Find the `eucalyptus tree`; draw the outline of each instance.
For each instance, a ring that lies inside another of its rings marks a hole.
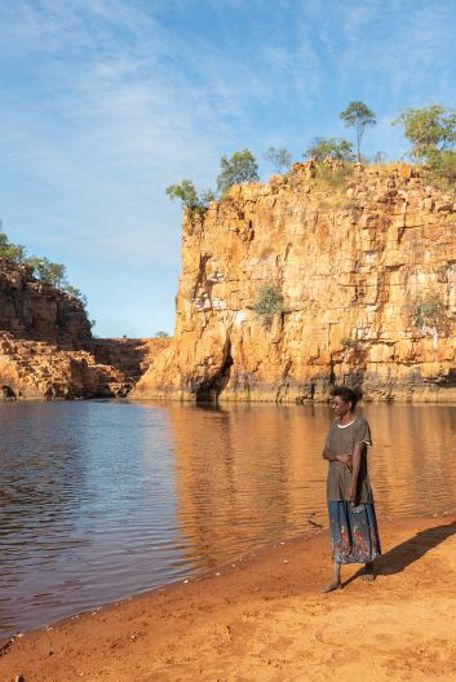
[[[367,128],[376,125],[376,120],[375,113],[364,103],[360,101],[354,101],[349,103],[345,110],[340,113],[340,118],[346,127],[354,127],[356,134],[357,158],[359,162],[361,159],[361,155],[360,151],[362,139]]]

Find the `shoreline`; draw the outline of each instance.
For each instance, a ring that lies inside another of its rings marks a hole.
[[[361,675],[366,667],[375,668],[375,680],[401,679],[429,680],[431,674],[442,680],[456,679],[456,597],[454,593],[456,537],[456,509],[445,514],[426,518],[379,519],[384,555],[378,562],[379,577],[370,585],[355,579],[359,566],[343,567],[344,589],[326,596],[319,591],[331,572],[328,530],[315,530],[297,538],[262,546],[216,569],[69,618],[12,639],[0,656],[0,680],[8,682],[23,674],[24,682],[63,682],[80,678],[94,681],[111,679],[117,682],[183,680],[300,680],[347,679],[352,675]],[[340,638],[340,632],[356,632],[356,638]]]
[[[124,396],[89,395],[84,396],[48,398],[32,396],[13,398],[0,398],[0,404],[56,403],[96,401],[113,402],[129,402],[133,404],[150,403],[174,406],[179,405],[205,408],[210,407],[226,407],[236,405],[251,406],[267,405],[304,407],[308,406],[327,405],[330,400],[326,397],[312,399],[284,398],[279,400],[271,398],[233,398],[221,396],[217,401],[199,402],[192,398],[167,396],[132,396],[134,389]],[[431,406],[456,406],[456,396],[451,397],[414,399],[397,397],[393,399],[366,399],[358,403],[359,407],[365,407],[370,405],[381,406],[410,406],[414,407]]]

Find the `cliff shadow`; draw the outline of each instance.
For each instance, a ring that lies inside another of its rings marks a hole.
[[[124,374],[127,379],[137,381],[144,371],[144,365],[148,351],[147,347],[141,339],[137,339],[119,338],[120,339],[94,339],[88,346],[87,350],[92,353],[97,363],[103,364],[113,367]]]
[[[225,358],[220,368],[210,380],[201,383],[196,390],[196,403],[200,405],[202,404],[215,403],[217,402],[219,396],[225,388],[229,381],[232,367],[234,361],[231,355],[231,344],[228,343],[225,355]]]

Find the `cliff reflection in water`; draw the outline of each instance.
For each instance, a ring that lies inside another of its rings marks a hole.
[[[218,565],[262,545],[301,534],[327,524],[325,494],[326,463],[319,457],[332,416],[327,406],[230,405],[221,409],[205,409],[192,406],[114,401],[89,401],[70,403],[15,403],[0,405],[0,638],[163,584]],[[370,454],[371,474],[380,517],[440,513],[455,506],[456,484],[453,450],[456,428],[456,406],[379,406],[367,405],[363,411],[373,426],[374,446]]]
[[[306,520],[312,515],[312,521],[323,523],[324,500],[322,494],[325,469],[319,455],[321,448],[321,434],[327,425],[327,411],[319,410],[318,415],[308,415],[314,424],[314,428],[309,428],[310,422],[295,408],[233,406],[226,409],[207,409],[201,408],[171,409],[170,415],[176,455],[177,517],[182,531],[188,539],[192,558],[204,556],[208,564],[215,564],[256,545],[280,538],[310,526]]]
[[[216,565],[252,547],[327,525],[325,495],[326,464],[319,456],[332,415],[326,406],[260,406],[229,406],[220,409],[202,408],[171,408],[170,413],[176,460],[177,521],[187,541],[187,557],[199,564]],[[370,468],[379,514],[392,516],[439,513],[452,506],[456,491],[456,474],[450,461],[456,426],[456,408],[451,406],[381,406],[367,405],[362,411],[373,427],[374,446],[370,453]]]

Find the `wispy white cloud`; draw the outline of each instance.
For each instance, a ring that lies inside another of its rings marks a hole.
[[[372,150],[401,149],[398,130],[389,128],[389,119],[398,109],[431,98],[454,104],[452,69],[454,8],[450,0],[440,2],[377,0],[294,3],[290,0],[178,0],[73,0],[63,3],[59,0],[0,0],[0,57],[4,66],[0,75],[0,121],[6,134],[0,144],[4,177],[0,195],[15,221],[20,240],[32,242],[35,252],[49,245],[57,256],[66,261],[65,248],[77,259],[88,253],[93,262],[178,267],[179,211],[168,203],[163,189],[169,184],[189,176],[200,186],[210,185],[216,175],[219,156],[246,145],[259,154],[270,145],[287,146],[298,156],[314,135],[343,132],[336,114],[351,99],[366,99],[379,113]]]

